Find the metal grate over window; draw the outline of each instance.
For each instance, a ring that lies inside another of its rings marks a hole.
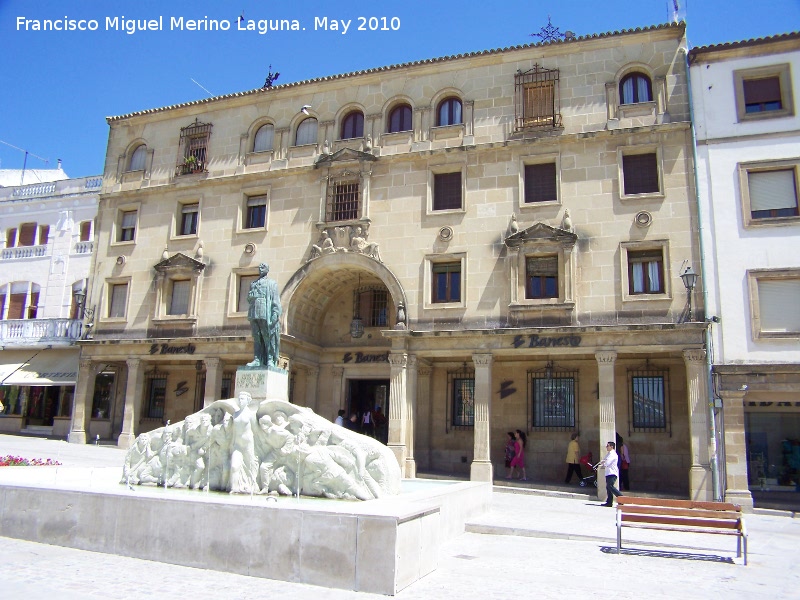
[[[533,68],[524,72],[518,70],[515,76],[515,127],[517,131],[535,128],[554,128],[562,126],[562,117],[560,113],[559,74],[559,69],[546,69],[535,63]]]
[[[326,221],[344,221],[357,219],[359,215],[360,186],[358,181],[331,181],[328,187],[328,191],[326,211]]]
[[[577,383],[578,379],[578,372],[554,368],[553,363],[547,363],[543,369],[534,371],[528,371],[528,396],[531,400],[529,405],[531,410],[530,419],[531,428],[540,431],[571,431],[578,427]]]
[[[388,294],[386,288],[370,287],[361,287],[356,290],[354,297],[354,301],[356,305],[354,309],[354,314],[362,318],[366,327],[386,327],[388,324]]]
[[[632,369],[628,371],[629,409],[631,432],[662,432],[671,434],[671,428],[669,404],[669,370],[655,369],[647,365],[642,369]]]
[[[450,428],[457,429],[470,428],[474,427],[474,414],[475,404],[474,400],[475,386],[475,379],[474,370],[467,367],[466,362],[458,371],[448,371],[448,414],[446,430]]]
[[[166,387],[167,381],[166,377],[154,376],[150,378],[149,386],[149,394],[146,415],[146,419],[163,419],[166,394]]]

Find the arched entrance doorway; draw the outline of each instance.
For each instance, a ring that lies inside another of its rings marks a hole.
[[[294,274],[282,291],[283,319],[282,353],[289,358],[292,384],[292,402],[309,407],[330,420],[335,418],[339,410],[356,414],[356,422],[369,433],[385,438],[385,432],[372,425],[377,406],[381,406],[379,422],[389,414],[390,369],[389,356],[392,343],[381,335],[381,330],[396,328],[398,305],[406,303],[403,290],[394,274],[382,263],[365,255],[343,251],[321,256],[310,261]],[[372,413],[368,418],[370,425],[365,427],[365,413]]]

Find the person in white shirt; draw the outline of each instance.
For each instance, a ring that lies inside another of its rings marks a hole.
[[[609,507],[613,507],[613,497],[622,495],[615,485],[619,475],[618,464],[618,456],[615,450],[616,446],[614,442],[608,442],[606,446],[607,452],[606,457],[597,465],[605,467],[606,471],[606,481],[607,499],[604,506]]]
[[[340,409],[335,420],[335,424],[342,426],[344,426],[344,421],[345,411],[342,409]]]

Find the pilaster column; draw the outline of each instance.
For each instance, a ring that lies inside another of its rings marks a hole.
[[[415,459],[417,464],[421,464],[426,468],[431,468],[430,454],[431,450],[431,429],[432,407],[430,397],[430,389],[432,369],[429,364],[420,362],[417,371],[417,384],[416,409],[418,417],[415,424],[416,440],[420,443],[415,450]]]
[[[319,371],[319,367],[307,367],[305,370],[305,390],[306,394],[305,401],[305,405],[319,414],[318,409],[318,392],[317,388],[318,384]],[[325,416],[327,418],[334,415],[333,414]]]
[[[725,484],[724,501],[740,505],[745,512],[753,512],[753,498],[748,486],[747,461],[745,431],[744,398],[747,391],[720,391],[719,393],[723,401],[723,414],[725,457]]]
[[[595,356],[598,366],[599,436],[599,460],[606,456],[606,445],[608,441],[615,441],[616,437],[615,412],[615,379],[614,370],[617,352],[605,350],[596,352]],[[607,501],[607,496],[605,485],[605,468],[601,467],[597,471],[597,495],[600,500]]]
[[[405,476],[406,444],[406,417],[408,410],[406,404],[406,393],[408,357],[407,353],[391,352],[388,357],[391,367],[388,437],[388,446],[393,452]]]
[[[465,136],[472,136],[474,133],[474,100],[464,100],[463,103],[464,112]]]
[[[122,448],[128,448],[132,446],[135,440],[135,429],[139,416],[139,410],[143,388],[143,370],[141,364],[141,360],[137,358],[126,359],[127,369],[127,375],[123,422],[122,430],[118,440],[118,446]]]
[[[490,425],[491,403],[491,371],[493,359],[492,354],[474,354],[472,357],[475,367],[474,412],[474,440],[473,461],[471,465],[470,480],[493,482],[493,470],[490,458]]]
[[[86,444],[88,417],[91,409],[90,400],[93,391],[95,370],[90,359],[82,358],[79,361],[79,368],[74,397],[73,402],[71,426],[68,439],[69,443]]]
[[[338,410],[344,408],[343,403],[343,377],[344,369],[341,367],[335,367],[331,369],[332,376],[331,391],[331,399],[332,405],[327,408],[328,414],[335,415]],[[322,412],[327,409],[325,407],[319,407]]]
[[[686,380],[690,433],[690,442],[691,464],[689,476],[690,480],[690,499],[701,501],[713,501],[714,497],[710,463],[709,403],[708,393],[706,352],[701,349],[683,350],[683,355],[686,368]]]
[[[217,357],[209,357],[204,360],[206,371],[206,375],[204,395],[204,408],[208,406],[216,400],[221,399],[221,392],[223,372],[223,365],[221,360]]]
[[[415,425],[417,418],[417,399],[416,395],[417,391],[418,367],[417,357],[409,354],[408,359],[406,394],[406,405],[408,409],[406,416],[406,443],[407,453],[405,461],[405,478],[416,478],[415,445],[414,441],[416,432]]]
[[[277,149],[275,158],[286,159],[288,152],[290,128],[285,127],[275,129],[274,133],[277,138],[277,143],[272,146]]]

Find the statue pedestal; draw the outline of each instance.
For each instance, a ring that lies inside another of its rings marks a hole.
[[[289,401],[288,394],[288,371],[275,367],[268,368],[262,367],[239,367],[236,372],[235,387],[235,397],[239,397],[240,391],[248,392],[255,401],[270,400],[278,400]]]

